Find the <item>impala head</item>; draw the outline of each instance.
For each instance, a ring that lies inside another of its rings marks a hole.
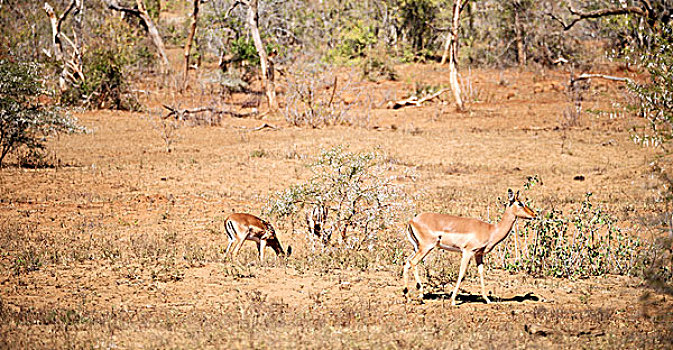
[[[282,247],[277,237],[275,230],[269,223],[265,222],[267,226],[266,241],[267,246],[273,249],[277,255],[282,256],[289,257],[292,252],[292,247],[288,246],[287,254]]]
[[[535,212],[530,208],[518,199],[519,194],[518,190],[515,195],[510,188],[508,192],[509,205],[512,209],[515,216],[520,218],[529,219],[534,219],[536,216]]]

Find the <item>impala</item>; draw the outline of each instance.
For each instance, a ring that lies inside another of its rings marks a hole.
[[[328,213],[328,207],[324,205],[320,204],[316,204],[310,209],[312,210],[306,212],[306,221],[308,228],[309,233],[314,235],[325,242],[329,241],[331,237],[331,232],[325,229],[325,224],[327,219]]]
[[[535,212],[518,200],[518,191],[515,195],[508,189],[508,197],[509,203],[500,222],[496,224],[491,224],[480,220],[436,213],[422,213],[410,220],[408,227],[408,237],[414,247],[415,253],[406,262],[403,273],[404,283],[403,294],[408,295],[408,271],[412,268],[419,292],[423,296],[423,289],[417,268],[418,264],[436,247],[443,249],[462,253],[459,275],[451,297],[451,304],[456,305],[456,295],[471,258],[475,258],[481,282],[481,293],[486,303],[491,303],[485,292],[483,259],[484,255],[488,253],[499,243],[505,239],[511,230],[517,218],[532,219],[536,217]]]
[[[276,235],[274,228],[267,222],[253,215],[244,213],[233,213],[224,222],[226,232],[230,241],[225,252],[225,259],[231,252],[232,258],[235,257],[245,241],[250,240],[256,242],[259,252],[259,258],[262,262],[264,255],[264,248],[267,246],[271,247],[277,255],[282,256],[286,255]],[[288,255],[291,254],[291,247],[288,247]]]

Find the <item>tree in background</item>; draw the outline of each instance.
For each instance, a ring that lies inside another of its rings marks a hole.
[[[187,84],[189,68],[191,49],[195,34],[196,34],[198,18],[199,10],[200,0],[193,0],[193,9],[192,14],[190,20],[189,35],[188,35],[184,50],[184,57],[183,80],[182,89],[184,90],[186,88]]]
[[[439,0],[400,0],[398,4],[403,27],[407,33],[407,37],[414,52],[420,53],[426,49],[426,44],[432,41],[430,23],[434,22],[439,13]]]
[[[162,69],[166,71],[170,70],[170,65],[165,50],[165,46],[162,38],[155,24],[145,6],[143,0],[136,0],[136,6],[133,8],[122,6],[118,4],[117,0],[104,0],[109,9],[122,12],[131,16],[139,18],[143,26],[156,49],[162,65]]]

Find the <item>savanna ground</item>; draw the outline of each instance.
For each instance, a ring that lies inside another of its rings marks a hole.
[[[194,126],[184,122],[169,136],[162,125],[160,102],[192,107],[218,97],[196,88],[181,96],[171,95],[159,86],[146,88],[147,113],[98,111],[74,113],[90,133],[62,136],[51,143],[53,168],[24,169],[10,166],[0,171],[0,243],[2,247],[0,293],[0,348],[571,348],[671,348],[671,299],[647,289],[640,278],[619,276],[566,279],[510,274],[489,257],[486,286],[496,303],[483,305],[473,262],[461,287],[457,308],[448,299],[457,274],[458,253],[433,252],[425,262],[424,278],[432,277],[425,300],[406,301],[402,294],[401,265],[412,250],[404,235],[405,217],[379,237],[385,248],[357,254],[314,255],[307,242],[303,223],[273,222],[284,246],[291,245],[295,253],[284,261],[269,251],[264,262],[258,263],[253,243],[247,243],[235,262],[223,259],[227,240],[221,222],[232,211],[260,213],[270,194],[309,177],[305,163],[324,149],[341,144],[353,151],[380,149],[397,169],[415,169],[418,177],[405,180],[405,191],[418,196],[416,211],[436,211],[496,221],[502,208],[498,201],[509,188],[520,189],[528,176],[537,174],[543,180],[524,194],[539,212],[576,207],[590,191],[594,203],[618,218],[626,233],[650,240],[653,228],[647,225],[662,209],[657,202],[659,184],[648,167],[655,151],[631,142],[631,128],[641,122],[624,111],[625,93],[620,84],[595,81],[583,95],[583,113],[578,120],[568,120],[562,112],[574,106],[565,92],[569,74],[559,71],[478,70],[464,73],[471,85],[469,112],[456,113],[447,94],[420,107],[388,109],[385,102],[408,95],[417,83],[432,85],[449,84],[446,68],[431,64],[399,66],[399,81],[376,83],[360,81],[346,69],[340,71],[341,82],[351,80],[352,123],[315,129],[292,127],[280,114],[254,118],[224,118],[220,126]],[[265,122],[279,128],[253,131]]]

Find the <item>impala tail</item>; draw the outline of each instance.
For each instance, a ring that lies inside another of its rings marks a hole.
[[[235,239],[235,238],[237,235],[235,228],[232,221],[230,220],[226,220],[225,225],[225,231],[227,234],[230,241]]]

